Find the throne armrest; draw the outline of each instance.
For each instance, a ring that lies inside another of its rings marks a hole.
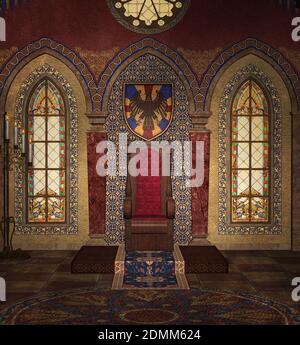
[[[132,217],[132,199],[127,197],[126,199],[125,197],[124,206],[124,218],[127,219],[131,219]]]
[[[166,200],[166,212],[167,218],[172,219],[176,218],[175,217],[175,202],[173,198],[169,197]]]

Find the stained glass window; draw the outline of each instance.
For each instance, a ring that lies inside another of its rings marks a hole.
[[[106,0],[113,14],[120,23],[130,30],[142,33],[155,33],[164,31],[177,24],[177,23],[183,16],[186,12],[190,3],[190,0]]]
[[[27,211],[29,223],[60,223],[65,222],[66,216],[66,121],[64,101],[60,92],[56,86],[49,80],[45,79],[36,87],[29,101],[27,121],[28,133],[27,137],[28,141],[28,172],[27,176],[28,188],[28,194]]]
[[[232,222],[243,222],[264,223],[269,221],[270,173],[269,165],[270,161],[270,119],[267,99],[262,90],[257,83],[252,80],[248,80],[239,89],[234,99],[232,107],[231,126],[231,218]]]

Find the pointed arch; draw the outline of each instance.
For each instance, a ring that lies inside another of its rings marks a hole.
[[[147,38],[135,43],[118,53],[108,65],[100,77],[98,87],[99,99],[103,113],[107,113],[108,98],[113,84],[118,75],[133,61],[146,54],[152,54],[160,59],[170,66],[178,75],[184,84],[189,98],[190,113],[194,113],[198,110],[199,106],[197,95],[200,91],[198,81],[196,76],[189,65],[181,55],[160,42],[151,38]]]
[[[5,101],[10,87],[13,81],[24,66],[36,58],[46,54],[56,58],[66,65],[73,72],[80,83],[86,100],[87,112],[90,112],[97,109],[97,88],[94,76],[90,71],[88,67],[78,54],[77,54],[72,50],[61,44],[49,38],[42,38],[29,44],[16,52],[6,63],[3,67],[0,73],[0,113],[4,113],[5,109]]]
[[[212,97],[214,90],[225,70],[240,59],[251,54],[261,58],[270,64],[278,73],[284,82],[287,89],[288,89],[291,101],[293,114],[300,111],[300,83],[299,76],[290,62],[277,50],[265,43],[253,38],[248,38],[235,44],[221,52],[211,64],[206,71],[200,83],[200,91],[197,97],[199,100],[199,106],[204,111],[210,111]]]

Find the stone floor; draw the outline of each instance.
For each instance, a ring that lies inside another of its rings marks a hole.
[[[187,274],[190,287],[246,291],[252,293],[268,297],[274,300],[291,306],[300,310],[300,303],[293,302],[291,298],[292,287],[291,282],[294,277],[300,276],[300,252],[278,251],[227,251],[223,253],[229,261],[229,274]],[[31,259],[17,262],[5,261],[0,261],[0,276],[6,279],[7,285],[7,303],[0,303],[0,310],[17,301],[30,297],[40,292],[55,291],[74,288],[89,287],[110,288],[113,280],[113,274],[70,274],[70,264],[75,253],[70,251],[30,251]]]

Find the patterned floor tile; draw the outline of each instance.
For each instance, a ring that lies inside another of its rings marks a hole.
[[[8,272],[12,272],[29,273],[51,273],[55,271],[58,266],[57,264],[27,264],[21,263],[23,264],[11,265],[7,265],[7,269],[4,271]],[[1,267],[0,271],[2,271],[4,267]]]
[[[222,290],[247,291],[247,292],[251,291],[255,291],[255,289],[251,284],[246,282],[226,281],[213,281],[215,282],[209,281],[203,281],[201,286],[205,289],[213,289]]]
[[[78,282],[70,281],[65,282],[59,281],[50,281],[52,282],[48,282],[41,290],[42,291],[57,291],[70,289],[74,289],[86,287],[94,287],[96,286],[95,282],[84,282],[76,281]]]
[[[99,274],[99,278],[96,284],[97,287],[102,288],[111,288],[114,276],[113,274]]]
[[[239,267],[238,269],[237,265],[233,264],[229,264],[229,273],[236,273],[240,272]]]
[[[68,263],[63,263],[61,264],[57,267],[56,272],[71,272],[71,265]]]
[[[240,257],[265,257],[264,251],[259,251],[247,250],[243,251],[233,250],[231,251],[222,251],[222,253],[225,257],[229,258]]]
[[[300,276],[300,252],[278,251],[224,251],[224,255],[229,259],[229,274],[186,274],[191,288],[199,288],[229,290],[239,290],[257,293],[283,303],[288,304],[300,310],[300,303],[293,302],[291,298],[292,287],[291,282],[293,277]],[[72,251],[33,251],[31,255],[31,259],[20,262],[0,262],[0,275],[7,280],[7,303],[0,304],[0,309],[5,305],[30,297],[41,291],[56,291],[75,288],[90,287],[110,288],[112,284],[113,274],[89,275],[74,275],[70,273],[70,264],[76,252]]]
[[[238,264],[277,264],[277,261],[269,257],[263,256],[262,255],[264,254],[260,253],[260,256],[248,256],[242,255],[244,256],[238,256],[230,257],[228,258],[229,262],[237,265]]]
[[[289,280],[285,281],[271,281],[273,282],[267,281],[256,281],[251,283],[258,291],[267,292],[267,291],[272,292],[278,292],[287,291],[291,293],[293,289],[291,285],[291,281],[287,281]]]
[[[270,283],[274,282],[275,281],[281,281],[286,282],[291,281],[291,274],[287,272],[243,272],[244,276],[250,281],[267,281]]]
[[[60,282],[94,282],[94,283],[99,279],[99,275],[97,274],[73,274],[69,272],[56,272],[51,276],[50,281],[51,282],[55,282],[53,281]]]
[[[276,264],[239,264],[235,267],[241,272],[282,272],[283,270],[283,269],[280,265]]]
[[[230,273],[226,274],[221,273],[219,274],[199,274],[198,276],[201,282],[202,281],[245,281],[248,279],[240,273]]]
[[[296,257],[300,258],[300,251],[264,251],[264,254],[270,257],[274,258],[291,257]]]
[[[45,284],[45,281],[7,281],[7,286],[6,284],[7,291],[11,293],[18,292],[25,292],[38,293],[42,288]]]
[[[66,257],[62,260],[61,264],[66,264],[71,265],[72,262],[74,258],[74,256],[69,257],[68,255],[67,257]]]
[[[58,251],[29,251],[31,258],[36,258],[36,257],[40,258],[44,258],[47,260],[50,258],[56,257],[63,258],[67,257],[71,253],[73,253],[70,251],[60,251],[56,250]]]
[[[293,257],[287,256],[285,257],[276,257],[276,261],[281,264],[300,264],[300,257]]]
[[[114,277],[114,274],[99,274],[99,281],[112,281]]]
[[[53,273],[35,273],[17,272],[8,272],[5,277],[6,281],[20,281],[18,282],[25,281],[36,281],[47,282],[50,278],[52,274]],[[1,273],[0,275],[1,277]]]
[[[289,272],[294,275],[295,273],[295,276],[300,276],[300,264],[281,264],[281,267],[288,272]]]
[[[59,264],[63,262],[64,258],[62,257],[51,257],[47,258],[43,257],[34,257],[30,259],[25,263],[28,264]]]

